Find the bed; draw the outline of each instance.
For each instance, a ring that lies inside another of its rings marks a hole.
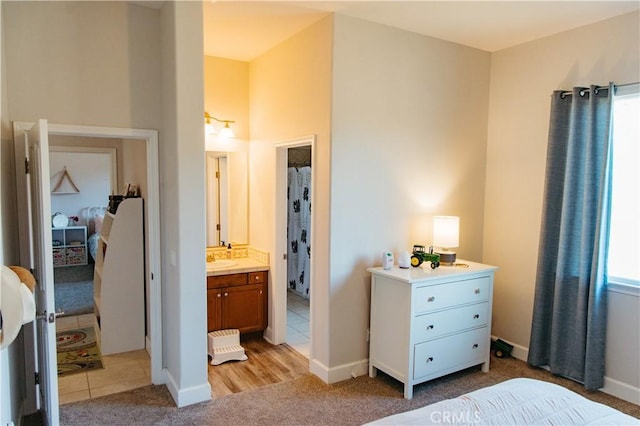
[[[102,206],[96,207],[88,207],[82,210],[82,217],[87,225],[88,235],[87,243],[89,252],[94,260],[96,260],[96,253],[102,225],[107,208]]]
[[[428,425],[441,424],[507,425],[640,425],[640,420],[605,405],[591,401],[561,386],[546,382],[524,378],[513,379],[468,393],[457,398],[446,400],[410,411],[382,418],[367,425]]]

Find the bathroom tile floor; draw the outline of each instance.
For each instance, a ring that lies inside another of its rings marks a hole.
[[[294,349],[309,359],[309,338],[310,334],[309,323],[309,300],[299,295],[293,291],[287,290],[287,330],[286,343]]]
[[[62,404],[84,400],[137,388],[151,384],[150,359],[145,349],[103,356],[104,369],[62,377],[58,378],[59,403]],[[88,326],[92,326],[95,321],[93,314],[57,318],[55,328],[59,331]]]

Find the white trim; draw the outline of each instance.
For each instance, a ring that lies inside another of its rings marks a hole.
[[[528,348],[514,343],[504,339],[500,337],[500,339],[509,344],[513,346],[513,349],[511,355],[514,358],[527,362],[528,354]],[[494,341],[498,339],[498,336],[491,335],[491,340]]]
[[[634,297],[640,297],[640,286],[635,282],[631,280],[627,280],[620,278],[611,277],[608,279],[612,280],[607,283],[607,291],[610,292],[620,293]]]
[[[601,391],[637,405],[640,405],[640,388],[634,387],[630,385],[611,378],[604,376],[604,386],[598,390]]]
[[[335,367],[329,368],[316,359],[311,359],[309,363],[310,367],[310,372],[315,375],[328,384],[332,384],[360,376],[368,374],[369,359],[364,359],[348,363]]]
[[[629,84],[620,86],[616,86],[614,97],[618,97],[637,94],[640,93],[640,83],[631,83],[633,84]]]
[[[166,386],[175,401],[178,408],[184,407],[190,405],[211,400],[211,387],[208,381],[204,384],[196,386],[180,388],[168,370],[165,370]]]
[[[604,386],[598,390],[624,400],[635,404],[640,405],[640,388],[635,387],[617,380],[604,376]],[[515,358],[522,361],[527,362],[528,354],[528,347],[526,347],[509,342],[502,338],[502,340],[514,346],[514,348],[511,355]],[[491,335],[491,339],[495,340],[499,337]],[[549,370],[545,365],[543,368]]]

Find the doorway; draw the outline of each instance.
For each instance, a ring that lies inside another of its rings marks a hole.
[[[311,153],[311,145],[306,145],[287,148],[287,294],[287,324],[286,343],[309,359],[309,350],[310,330],[309,325],[311,277],[310,273],[311,259],[311,241],[310,237],[311,213],[312,164]]]
[[[63,404],[94,398],[151,384],[150,369],[150,355],[145,349],[144,277],[143,234],[141,230],[143,213],[140,209],[139,226],[127,225],[130,231],[124,248],[116,239],[109,239],[110,256],[100,256],[101,239],[109,238],[108,226],[110,219],[108,212],[109,197],[114,194],[121,194],[125,186],[134,185],[141,190],[142,199],[147,198],[148,188],[145,174],[137,172],[138,166],[146,163],[146,151],[143,143],[129,143],[121,139],[49,135],[49,165],[51,180],[51,212],[69,223],[55,224],[52,230],[54,258],[54,293],[55,307],[58,317],[56,321],[59,403]],[[126,308],[120,299],[114,307],[114,293],[109,288],[121,287],[116,281],[127,282],[126,299],[139,309]],[[130,250],[131,258],[138,259],[130,264],[113,257],[124,249]],[[114,314],[127,323],[127,329],[115,331]],[[114,218],[115,223],[131,220],[126,211],[120,215],[120,209]],[[79,336],[86,336],[79,345],[72,342]],[[87,349],[93,342],[100,343],[95,349]],[[117,346],[113,340],[113,333],[119,334]],[[114,275],[113,266],[121,270]],[[78,352],[84,353],[78,361]]]
[[[309,359],[312,352],[312,319],[314,286],[312,281],[313,273],[313,183],[314,170],[313,165],[315,136],[309,136],[276,145],[276,167],[277,171],[276,188],[277,198],[276,221],[276,242],[278,257],[282,256],[282,262],[276,262],[276,273],[277,281],[274,285],[274,328],[275,340],[284,342]]]
[[[144,280],[147,286],[145,297],[148,314],[147,321],[145,345],[151,361],[150,375],[152,384],[162,384],[166,382],[165,372],[162,366],[161,291],[161,274],[159,236],[159,184],[158,161],[158,140],[157,131],[149,130],[48,124],[48,134],[53,137],[57,136],[95,138],[111,138],[121,140],[126,150],[142,150],[147,158],[142,164],[131,166],[146,179],[147,189],[145,196],[145,214],[144,255],[146,259],[144,272]],[[33,127],[35,123],[21,122],[14,122],[14,137],[16,137],[16,161],[18,165],[23,161],[24,153],[18,135]],[[35,400],[35,389],[27,389],[26,411],[34,410],[37,404]],[[24,213],[28,208],[19,189],[18,194],[18,204],[19,216],[27,217],[29,215]],[[25,244],[21,244],[21,263],[29,264],[29,253],[22,250]],[[34,360],[26,359],[26,374],[35,371]],[[30,354],[36,349],[32,340],[28,343],[25,338],[26,351]],[[24,175],[17,174],[17,188],[23,188],[25,179]],[[58,404],[57,385],[49,397]],[[28,226],[27,221],[19,224],[22,234],[24,226]],[[127,151],[130,156],[132,151]]]

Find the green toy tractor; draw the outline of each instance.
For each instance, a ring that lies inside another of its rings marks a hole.
[[[433,253],[433,247],[430,247],[428,252],[425,251],[425,246],[419,245],[413,245],[413,252],[411,258],[411,265],[416,268],[426,261],[430,261],[431,269],[435,269],[440,266],[440,255],[436,253]]]

